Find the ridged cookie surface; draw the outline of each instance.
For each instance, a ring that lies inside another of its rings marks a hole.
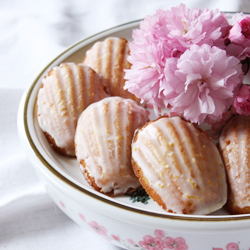
[[[228,179],[229,189],[229,193],[228,197],[227,208],[231,213],[235,214],[250,213],[250,116],[241,116],[239,115],[234,117],[227,123],[223,129],[219,139],[219,145],[222,157],[224,161],[226,169]]]
[[[76,154],[81,170],[88,183],[98,191],[111,196],[122,194],[135,190],[140,187],[140,183],[134,173],[131,164],[131,144],[134,132],[138,127],[144,125],[148,120],[146,110],[138,105],[133,100],[116,97],[110,97],[104,99],[89,106],[81,115],[78,121],[75,138]]]
[[[108,88],[111,96],[119,96],[125,98],[129,98],[134,100],[138,103],[141,101],[131,93],[123,89],[125,83],[124,74],[124,69],[129,69],[132,65],[127,61],[127,57],[129,52],[128,41],[123,38],[113,37],[109,37],[102,41],[96,42],[86,53],[85,59],[84,59],[83,63],[89,66],[95,70],[95,71],[103,76],[107,83]]]
[[[102,77],[89,67],[82,64],[68,63],[64,63],[59,66],[53,68],[49,72],[42,80],[42,84],[37,97],[38,115],[38,122],[40,127],[43,131],[53,148],[59,153],[66,156],[75,156],[74,138],[77,121],[80,115],[85,108],[92,103],[100,100],[108,96],[105,90],[105,81]]]
[[[178,117],[162,117],[154,121],[149,122],[135,133],[132,145],[132,165],[134,170],[142,185],[150,196],[165,210],[169,212],[183,214],[208,214],[221,208],[225,204],[227,197],[227,189],[225,169],[220,155],[218,150],[210,138],[201,130],[194,125]]]

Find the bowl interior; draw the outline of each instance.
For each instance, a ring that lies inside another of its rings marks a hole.
[[[77,185],[81,191],[87,190],[97,196],[124,206],[139,210],[143,213],[143,211],[149,212],[153,214],[160,214],[168,216],[172,216],[173,215],[166,212],[155,202],[151,199],[148,200],[148,205],[141,202],[134,202],[129,198],[131,196],[123,195],[113,198],[108,197],[102,194],[97,192],[90,187],[85,180],[82,174],[75,158],[69,158],[63,157],[54,152],[48,143],[38,125],[36,117],[36,97],[41,84],[42,77],[53,67],[63,62],[82,62],[86,52],[96,41],[102,40],[109,36],[123,37],[131,41],[132,30],[138,27],[140,21],[135,21],[105,31],[95,35],[87,39],[83,40],[69,48],[51,62],[41,73],[33,83],[26,96],[24,111],[24,114],[26,126],[26,134],[39,160],[43,162],[44,166],[49,169],[53,168],[58,174],[66,178],[69,182]],[[232,219],[224,209],[222,209],[208,216],[209,217],[224,218],[228,218]],[[149,109],[151,119],[155,119],[155,115],[152,109]],[[190,217],[200,218],[205,216],[196,216],[194,215]],[[185,216],[189,217],[189,215],[185,215]]]

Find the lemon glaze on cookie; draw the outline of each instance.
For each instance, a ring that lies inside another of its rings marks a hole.
[[[201,129],[179,117],[162,117],[158,119],[150,122],[138,130],[135,134],[132,145],[132,165],[134,170],[142,185],[150,196],[165,210],[169,212],[183,214],[200,214],[202,215],[211,213],[221,208],[225,204],[227,197],[227,187],[225,169],[220,155],[218,150],[212,141]]]
[[[43,78],[41,87],[38,93],[37,101],[38,111],[37,113],[39,126],[43,131],[53,148],[60,154],[68,156],[75,156],[74,138],[77,121],[82,111],[92,103],[100,100],[108,96],[104,79],[92,69],[82,64],[70,63],[63,63],[59,66],[57,66],[50,70],[47,75]]]
[[[145,109],[138,105],[135,101],[118,97],[109,97],[90,105],[81,115],[78,121],[75,138],[76,152],[77,159],[82,172],[89,184],[97,190],[108,195],[113,196],[126,193],[135,190],[141,186],[139,181],[133,171],[131,164],[131,145],[134,132],[137,128],[145,124],[148,120],[147,113]]]

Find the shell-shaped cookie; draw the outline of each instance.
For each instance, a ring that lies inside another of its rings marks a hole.
[[[232,118],[224,127],[220,136],[219,141],[219,146],[220,150],[225,166],[227,174],[229,190],[227,205],[226,206],[229,211],[234,214],[250,213],[250,116],[241,116],[239,115]]]
[[[78,121],[75,138],[76,154],[81,170],[85,178],[92,187],[96,190],[111,196],[122,194],[138,189],[140,184],[132,169],[131,162],[131,144],[134,132],[138,127],[144,125],[148,120],[146,110],[138,105],[133,100],[116,97],[110,97],[104,99],[89,106],[81,115]]]
[[[182,214],[209,214],[221,208],[225,204],[227,197],[227,189],[225,169],[219,152],[215,145],[212,141],[201,129],[179,117],[162,117],[156,120],[151,121],[136,131],[132,145],[132,165],[135,173],[143,186],[151,198],[155,200],[162,208],[168,212]]]
[[[124,69],[129,69],[132,65],[127,61],[127,57],[129,52],[128,41],[123,38],[113,37],[109,37],[102,41],[96,42],[86,53],[85,59],[84,59],[83,63],[91,67],[98,73],[102,75],[106,81],[109,91],[111,96],[119,96],[125,98],[129,98],[134,100],[138,103],[141,101],[131,93],[123,89],[125,82],[124,76],[125,74]]]
[[[39,125],[48,140],[54,149],[59,153],[65,156],[75,156],[74,137],[78,118],[84,109],[92,103],[100,100],[108,96],[105,90],[105,81],[102,77],[89,67],[82,64],[68,63],[64,63],[59,66],[57,66],[50,70],[47,75],[43,78],[41,87],[38,93],[37,100],[38,111],[37,112]]]

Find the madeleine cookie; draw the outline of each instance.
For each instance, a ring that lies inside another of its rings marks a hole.
[[[132,166],[136,175],[151,198],[155,200],[162,208],[168,212],[182,214],[209,214],[221,208],[225,204],[227,197],[227,187],[225,169],[220,155],[218,150],[210,138],[201,129],[179,117],[162,117],[156,120],[151,121],[136,131],[132,144]]]
[[[241,214],[250,213],[250,116],[243,116],[237,115],[228,122],[223,129],[219,139],[219,146],[220,150],[225,166],[227,174],[229,188],[228,201],[226,206],[230,213],[235,214]]]
[[[148,120],[147,114],[145,109],[139,106],[133,100],[116,97],[110,97],[104,99],[89,106],[81,115],[78,121],[75,138],[76,155],[81,170],[85,178],[94,189],[110,196],[113,196],[133,191],[140,187],[140,183],[135,175],[131,166],[131,144],[134,132],[138,127],[144,125]]]
[[[92,103],[107,97],[105,81],[102,77],[89,67],[82,64],[68,63],[64,63],[59,66],[55,67],[49,71],[47,75],[43,78],[41,87],[38,93],[37,99],[38,113],[38,123],[43,132],[55,151],[65,156],[75,156],[74,138],[77,121],[80,115],[85,108]]]
[[[141,101],[131,93],[123,89],[125,82],[124,76],[125,74],[124,69],[129,69],[132,65],[127,61],[127,57],[129,53],[128,41],[123,38],[113,37],[109,37],[103,41],[99,41],[94,44],[86,53],[85,59],[84,59],[83,63],[94,69],[98,73],[102,75],[106,81],[109,91],[111,96],[119,96],[125,98],[129,98],[134,100],[138,103]]]

